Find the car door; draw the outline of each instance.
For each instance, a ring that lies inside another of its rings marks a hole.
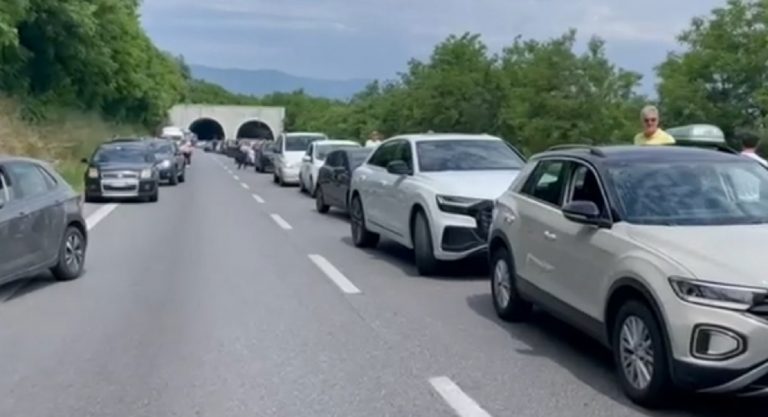
[[[309,187],[309,174],[311,170],[311,165],[313,160],[314,148],[315,148],[314,143],[310,143],[308,146],[305,154],[302,158],[300,168],[300,174],[301,180],[305,186]]]
[[[559,298],[567,304],[596,319],[602,316],[602,304],[594,302],[596,294],[600,293],[602,283],[609,272],[613,257],[611,247],[615,245],[611,229],[577,223],[561,215],[550,218],[547,228],[555,237],[547,246],[552,253],[551,260],[555,267],[555,277],[551,282],[552,287]],[[605,220],[612,220],[602,182],[593,167],[583,162],[575,161],[570,164],[571,174],[564,194],[563,205],[573,201],[590,201],[596,204]]]
[[[347,208],[350,181],[352,174],[351,164],[347,153],[342,151],[343,152],[338,152],[338,165],[335,169],[336,172],[334,176],[334,189],[335,197],[339,203],[339,207]]]
[[[390,230],[402,237],[407,237],[410,233],[410,228],[409,219],[411,207],[410,202],[414,201],[414,197],[409,194],[409,183],[411,180],[413,172],[413,155],[411,142],[407,140],[399,140],[392,160],[405,162],[410,169],[411,175],[399,175],[391,174],[385,170],[380,182],[382,190],[380,203],[382,211],[385,215],[386,222],[384,225]]]
[[[55,192],[50,180],[45,178],[47,174],[40,165],[30,162],[13,162],[5,165],[5,169],[11,180],[18,205],[17,214],[22,222],[25,235],[21,238],[24,248],[25,256],[29,260],[24,264],[39,268],[49,262],[59,246],[64,216],[63,197]]]
[[[340,198],[340,178],[343,167],[343,161],[344,153],[340,151],[329,153],[323,167],[321,167],[318,180],[323,182],[323,191],[329,203],[338,207],[341,206],[342,201]]]
[[[360,185],[359,190],[362,198],[367,222],[371,223],[375,226],[391,232],[386,226],[386,213],[383,206],[384,202],[384,185],[388,182],[387,178],[392,174],[387,173],[386,167],[390,162],[394,160],[400,141],[389,141],[379,145],[365,167],[368,168],[367,172],[360,176]]]
[[[15,200],[10,178],[5,172],[2,166],[0,166],[0,283],[21,271],[32,266],[30,265],[25,267],[25,262],[30,261],[26,257],[25,253],[26,243],[22,240],[28,237],[28,233],[24,233],[24,228],[23,218],[19,216],[18,204]]]
[[[555,282],[558,278],[557,261],[557,253],[554,249],[557,243],[557,236],[551,227],[563,216],[561,210],[565,189],[570,171],[570,160],[553,158],[540,161],[520,191],[515,196],[519,226],[518,230],[521,235],[518,240],[524,243],[515,248],[516,265],[518,274],[533,285],[546,292],[557,296],[557,286]]]

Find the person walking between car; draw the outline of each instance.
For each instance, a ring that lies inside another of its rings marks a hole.
[[[238,150],[236,157],[237,169],[241,169],[246,165],[247,161],[248,147],[245,143],[246,142],[242,142]]]
[[[648,105],[641,110],[641,120],[643,124],[643,131],[637,134],[634,139],[634,145],[668,145],[675,144],[674,138],[659,127],[660,122],[658,109],[654,106]]]
[[[760,146],[761,140],[760,136],[752,132],[741,132],[736,136],[740,139],[743,148],[740,155],[751,158],[758,162],[764,166],[768,167],[768,162],[757,153],[757,148]]]

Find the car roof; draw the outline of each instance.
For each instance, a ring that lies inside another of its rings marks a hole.
[[[285,134],[286,137],[307,136],[321,136],[326,137],[328,136],[324,133],[320,132],[290,132]]]
[[[358,145],[360,144],[356,142],[351,140],[349,140],[330,139],[320,142],[319,142],[315,145],[320,146],[342,145],[349,144],[353,144]]]
[[[491,140],[502,141],[502,139],[498,137],[486,134],[449,133],[418,133],[416,134],[409,134],[396,136],[386,140],[397,139],[405,139],[413,141],[435,141],[458,140]]]
[[[0,163],[19,162],[28,162],[40,164],[47,165],[47,162],[37,159],[27,157],[10,155],[4,155],[0,154]]]
[[[531,157],[532,161],[547,157],[574,157],[596,163],[647,162],[656,162],[697,161],[707,162],[730,161],[744,160],[736,154],[698,147],[669,145],[655,146],[620,145],[599,146],[579,145],[563,145],[554,147],[549,150],[539,153]]]

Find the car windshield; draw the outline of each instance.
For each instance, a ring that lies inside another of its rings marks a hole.
[[[372,152],[372,148],[363,148],[358,150],[354,150],[347,153],[349,162],[350,168],[354,169],[362,164],[370,154]]]
[[[151,155],[149,155],[145,149],[134,147],[121,147],[117,148],[106,148],[98,150],[92,159],[96,162],[101,163],[112,163],[116,162],[123,163],[140,163],[151,162]]]
[[[636,163],[608,168],[608,172],[615,189],[619,207],[629,223],[656,225],[727,225],[768,223],[768,170],[751,161],[734,161],[730,162],[654,163]]]
[[[328,154],[336,150],[347,149],[353,149],[360,148],[360,145],[356,144],[331,144],[327,145],[314,145],[317,147],[316,152],[316,158],[319,160],[325,160]]]
[[[524,163],[523,159],[508,145],[504,142],[499,140],[425,140],[416,143],[420,171],[425,172],[454,171],[499,170],[507,170],[520,169]]]
[[[324,136],[314,135],[309,135],[305,136],[292,136],[286,137],[286,141],[285,146],[286,151],[306,151],[310,143],[320,140],[324,139]]]
[[[154,150],[155,155],[159,154],[173,154],[174,152],[173,146],[170,144],[162,144],[158,145],[155,145]]]

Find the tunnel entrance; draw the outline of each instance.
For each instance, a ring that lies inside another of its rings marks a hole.
[[[189,127],[190,131],[196,134],[198,139],[206,141],[211,140],[221,140],[225,139],[225,133],[223,127],[215,120],[208,118],[202,118],[194,121]]]
[[[236,139],[260,139],[275,140],[272,132],[268,125],[258,120],[251,120],[242,124],[237,130]]]

